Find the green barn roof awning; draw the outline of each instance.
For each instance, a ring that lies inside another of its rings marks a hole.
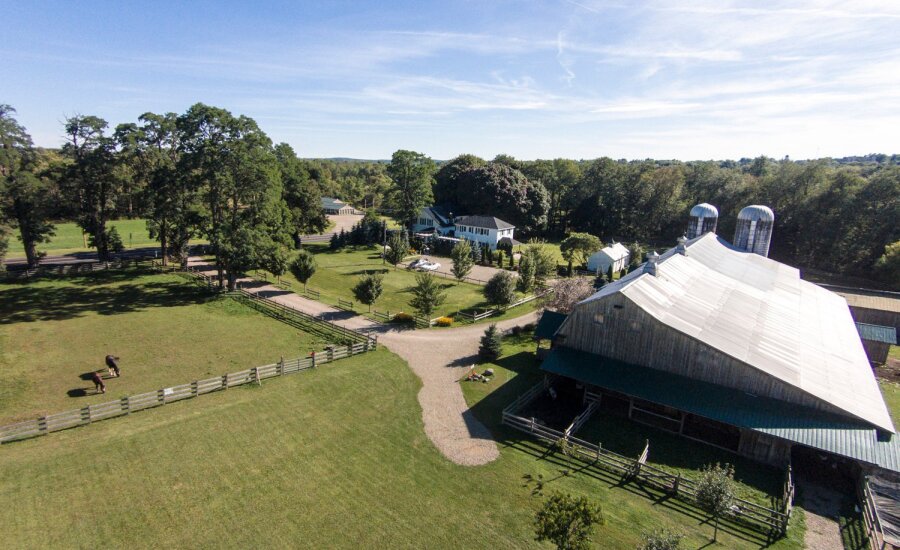
[[[534,338],[537,339],[552,339],[556,332],[569,315],[566,314],[545,310],[542,315],[535,329]]]
[[[893,345],[897,345],[896,328],[892,326],[883,326],[857,322],[856,326],[862,340],[866,340],[880,342]]]
[[[565,347],[556,347],[545,359],[541,366],[545,371],[656,403],[676,408],[689,413],[739,427],[761,432],[799,444],[900,472],[900,435],[881,435],[869,424],[846,417],[701,381],[651,368],[634,365]]]

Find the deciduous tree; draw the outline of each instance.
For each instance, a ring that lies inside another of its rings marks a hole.
[[[395,218],[411,230],[421,209],[433,201],[432,188],[435,165],[433,161],[422,153],[406,150],[398,150],[393,155],[387,170],[393,182],[393,187],[391,193],[395,211]]]
[[[463,239],[455,245],[451,251],[452,266],[451,271],[458,282],[463,281],[468,275],[474,265],[474,261],[472,255],[472,248],[467,239]]]
[[[446,297],[446,293],[437,277],[430,273],[420,273],[416,275],[416,285],[411,288],[413,296],[409,303],[419,314],[426,317],[431,315],[437,307],[444,303]]]
[[[379,274],[367,273],[360,278],[352,290],[357,300],[367,305],[370,312],[372,306],[382,293],[383,289],[383,275]]]
[[[553,493],[544,503],[535,516],[534,520],[536,540],[552,542],[559,550],[585,550],[589,548],[595,525],[602,525],[604,521],[601,509],[598,505],[592,504],[586,497],[576,497],[569,494]]]
[[[317,263],[313,254],[305,249],[300,249],[296,257],[290,265],[291,274],[300,282],[304,285],[304,292],[307,288],[307,284],[310,278],[315,274],[317,267]]]
[[[504,271],[499,271],[493,276],[489,280],[483,289],[483,293],[487,302],[500,308],[504,308],[515,301],[515,290],[516,284],[514,276],[508,272]]]
[[[593,235],[586,233],[576,233],[570,234],[560,245],[560,250],[563,257],[568,263],[568,275],[571,276],[574,263],[582,264],[586,263],[588,257],[602,248],[602,244],[599,238]]]

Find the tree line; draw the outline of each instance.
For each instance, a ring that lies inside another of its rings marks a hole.
[[[390,162],[300,159],[287,143],[275,145],[252,119],[199,103],[182,113],[142,114],[137,121],[111,127],[100,117],[75,115],[64,120],[66,143],[60,150],[36,148],[10,106],[0,104],[0,254],[13,234],[22,241],[29,265],[39,262],[38,245],[53,236],[53,221],[77,220],[103,260],[121,246],[121,238],[108,221],[124,217],[145,218],[152,236],[159,240],[164,257],[182,258],[190,238],[207,238],[225,276],[253,266],[283,273],[289,249],[298,244],[300,235],[322,231],[328,225],[319,203],[322,195],[335,196],[362,208],[379,208],[411,227],[423,206],[446,205],[454,215],[479,214],[496,216],[515,225],[519,241],[534,238],[560,240],[573,233],[586,233],[610,241],[639,242],[658,247],[670,246],[685,230],[690,206],[706,201],[720,208],[719,234],[730,240],[738,210],[749,204],[767,204],[777,214],[770,256],[793,265],[884,279],[897,286],[900,245],[900,157],[883,155],[802,161],[761,157],[736,161],[628,161],[603,158],[587,161],[564,159],[521,161],[502,154],[489,161],[467,153],[440,163],[419,152],[404,150],[395,151]]]

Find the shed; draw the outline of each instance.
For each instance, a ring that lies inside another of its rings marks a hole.
[[[630,253],[627,247],[619,243],[615,243],[602,249],[589,257],[587,263],[587,269],[592,272],[606,273],[611,265],[614,272],[620,271],[628,265],[630,257]]]
[[[856,326],[867,356],[870,362],[876,365],[882,365],[886,363],[892,345],[897,345],[896,330],[894,326],[883,326],[857,322]]]

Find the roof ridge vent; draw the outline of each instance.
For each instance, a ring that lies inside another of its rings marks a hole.
[[[644,266],[644,272],[652,275],[657,277],[658,269],[659,254],[655,251],[651,251],[647,256],[647,261]]]
[[[682,235],[677,240],[676,253],[686,256],[686,248],[685,243],[686,245],[687,240],[686,236]]]

